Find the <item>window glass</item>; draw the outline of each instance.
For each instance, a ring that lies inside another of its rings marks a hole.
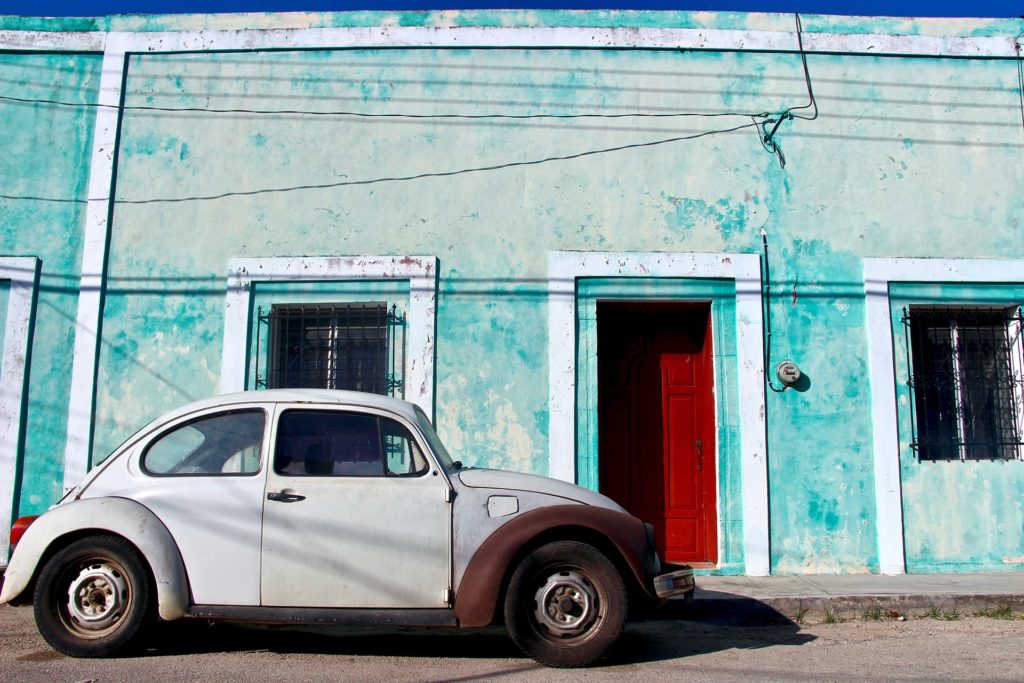
[[[198,419],[164,434],[151,443],[143,455],[142,464],[145,471],[159,475],[178,475],[253,474],[260,470],[260,456],[265,424],[265,414],[258,409],[217,414]]]
[[[427,460],[407,430],[400,424],[390,419],[382,418],[381,422],[386,460],[387,474],[397,476],[409,476],[423,474],[428,468]]]
[[[275,472],[292,476],[381,476],[385,473],[379,429],[375,416],[337,411],[287,411],[281,417],[278,427]]]
[[[427,469],[427,460],[407,430],[395,421],[370,415],[337,411],[290,410],[282,414],[278,427],[275,472],[288,476],[404,476],[423,474]]]
[[[447,470],[457,469],[451,456],[438,436],[430,421],[422,410],[417,406],[415,409],[420,427],[427,440],[430,447],[442,465]]]

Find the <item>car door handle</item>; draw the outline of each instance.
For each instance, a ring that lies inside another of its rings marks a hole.
[[[305,496],[285,491],[278,492],[267,492],[267,499],[272,501],[289,503],[301,501],[305,499]]]

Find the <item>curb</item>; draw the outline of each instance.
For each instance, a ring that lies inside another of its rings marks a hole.
[[[671,600],[652,614],[650,618],[701,621],[739,625],[767,625],[793,622],[809,613],[825,614],[828,609],[839,617],[848,618],[852,612],[859,618],[866,610],[879,609],[886,618],[893,618],[913,616],[910,612],[924,612],[935,609],[971,616],[978,612],[1009,607],[1018,611],[1024,610],[1024,593],[992,594],[960,594],[948,593],[902,594],[777,596],[754,597],[738,595],[722,596],[721,592],[713,596],[703,596],[699,594],[691,601]]]

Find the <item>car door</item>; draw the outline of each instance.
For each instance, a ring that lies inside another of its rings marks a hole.
[[[278,409],[272,466],[268,470],[264,504],[261,585],[261,604],[267,606],[382,608],[434,608],[448,606],[451,571],[451,519],[450,486],[444,474],[422,448],[407,425],[392,416],[372,412],[328,407],[283,408]]]

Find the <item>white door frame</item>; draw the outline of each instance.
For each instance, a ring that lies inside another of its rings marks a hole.
[[[549,475],[573,483],[576,477],[576,426],[577,278],[641,278],[719,278],[736,280],[736,315],[740,420],[740,439],[745,573],[754,577],[770,574],[770,547],[762,311],[760,257],[755,254],[628,252],[624,253],[553,251],[549,253],[548,303],[549,307]]]

